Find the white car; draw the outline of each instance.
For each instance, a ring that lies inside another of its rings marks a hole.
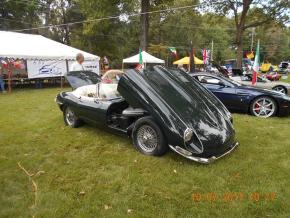
[[[260,88],[273,90],[286,94],[290,94],[290,83],[275,81],[271,82],[270,80],[258,76],[257,78],[257,82],[255,86],[256,87]],[[254,86],[252,84],[252,74],[245,74],[241,76],[232,76],[231,79],[240,83],[244,85],[250,86]]]

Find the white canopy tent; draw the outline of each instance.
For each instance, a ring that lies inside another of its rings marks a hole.
[[[164,64],[165,62],[164,60],[157,58],[151,55],[145,51],[142,51],[142,55],[143,63],[148,64]],[[139,54],[137,54],[133,56],[125,59],[123,59],[123,64],[126,63],[130,63],[135,64],[139,63]]]
[[[99,74],[99,62],[100,58],[97,56],[75,48],[63,44],[47,38],[40,35],[28,34],[19,33],[6,31],[0,31],[0,40],[1,44],[0,49],[0,58],[15,58],[23,59],[27,60],[27,69],[29,78],[33,78],[52,77],[64,75],[68,70],[69,65],[75,58],[77,53],[81,53],[84,55],[85,59],[84,65],[87,70],[86,65],[88,66],[88,70],[92,70]]]
[[[100,58],[97,56],[72,47],[63,44],[42,36],[40,35],[27,34],[12,32],[4,31],[0,31],[0,43],[1,41],[0,57],[16,58],[31,59],[42,59],[65,60],[74,60],[77,53],[82,53],[86,60],[97,60]]]

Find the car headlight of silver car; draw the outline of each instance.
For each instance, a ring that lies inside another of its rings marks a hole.
[[[193,129],[189,128],[187,128],[184,132],[184,137],[183,135],[184,141],[185,142],[186,142],[190,141],[192,137],[194,132]]]

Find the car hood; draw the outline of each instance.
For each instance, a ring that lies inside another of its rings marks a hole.
[[[179,74],[160,66],[156,66],[141,72],[136,70],[128,70],[119,82],[118,91],[132,107],[141,107],[149,111],[152,116],[163,125],[163,129],[167,129],[165,134],[175,143],[181,143],[180,140],[177,142],[176,138],[183,138],[184,131],[188,128],[194,129],[193,141],[185,145],[190,152],[201,153],[206,149],[213,146],[224,145],[233,139],[235,132],[230,120],[230,114],[215,96],[213,95],[205,88],[187,74],[179,71]]]
[[[101,81],[101,77],[97,74],[93,72],[89,71],[71,71],[67,73],[65,77],[71,86],[71,87],[75,89],[80,87],[82,86],[96,84]]]

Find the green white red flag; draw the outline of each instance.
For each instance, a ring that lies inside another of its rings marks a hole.
[[[139,52],[139,62],[137,66],[136,65],[135,69],[140,70],[144,68],[143,59],[142,53],[142,49],[140,47]]]
[[[169,51],[175,56],[177,56],[177,51],[175,47],[168,47]]]
[[[258,42],[256,50],[254,63],[253,68],[252,83],[252,85],[256,85],[257,81],[257,77],[259,70],[259,64],[260,48],[260,40],[258,40]]]

